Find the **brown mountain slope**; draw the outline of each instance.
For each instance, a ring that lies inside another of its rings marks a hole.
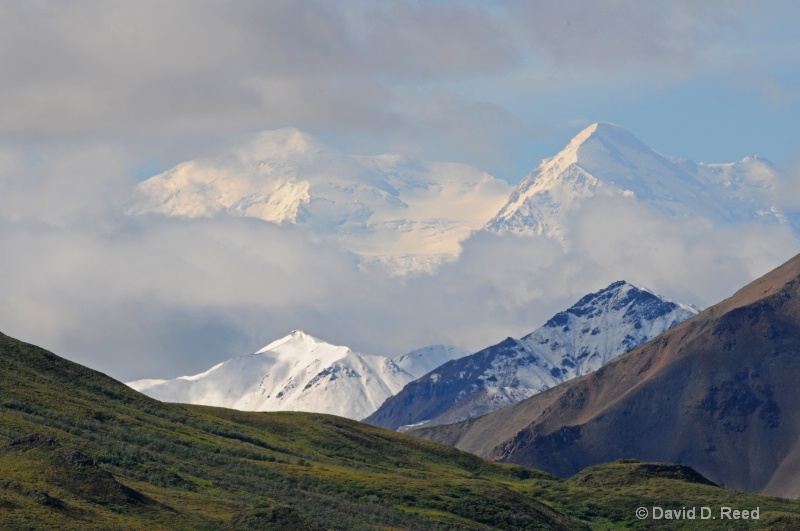
[[[740,290],[736,294],[592,374],[571,381],[519,403],[468,422],[414,431],[414,435],[448,444],[496,460],[518,463],[567,476],[593,464],[624,458],[687,464],[714,481],[736,489],[794,497],[800,496],[800,348],[800,255],[778,268]]]

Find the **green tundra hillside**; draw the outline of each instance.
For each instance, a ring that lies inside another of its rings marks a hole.
[[[247,413],[216,408],[160,403],[100,373],[68,361],[42,349],[0,334],[0,529],[311,529],[574,529],[650,528],[656,521],[636,519],[636,507],[729,506],[745,509],[759,507],[759,520],[731,521],[732,528],[800,529],[800,502],[741,493],[715,486],[688,468],[623,461],[590,468],[567,480],[523,467],[495,464],[455,449],[337,417],[302,413]],[[672,528],[697,528],[701,521],[658,521]]]

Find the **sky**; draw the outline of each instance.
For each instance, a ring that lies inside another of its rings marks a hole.
[[[295,328],[374,354],[396,353],[429,343],[455,341],[478,347],[530,331],[579,295],[631,275],[686,301],[706,306],[794,254],[797,241],[785,234],[708,232],[708,238],[679,239],[680,227],[656,221],[649,234],[662,236],[674,268],[660,270],[654,254],[592,256],[593,267],[542,258],[552,251],[513,241],[475,238],[465,243],[461,261],[437,275],[403,281],[367,276],[355,269],[348,254],[292,231],[243,220],[132,219],[123,212],[135,184],[180,162],[224,151],[261,131],[293,126],[344,152],[369,155],[392,152],[430,160],[468,163],[517,184],[540,160],[553,155],[586,125],[600,120],[620,124],[659,152],[699,162],[728,162],[759,154],[793,176],[800,166],[800,4],[789,1],[558,1],[180,1],[0,1],[0,259],[0,330],[122,379],[192,375],[230,356],[251,352]],[[614,226],[619,240],[649,237],[638,228]],[[747,242],[748,252],[730,250]]]

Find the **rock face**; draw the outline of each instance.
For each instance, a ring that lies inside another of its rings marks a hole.
[[[542,327],[519,340],[510,338],[476,353],[447,363],[408,385],[397,395],[389,399],[365,421],[378,426],[395,429],[408,425],[432,426],[476,417],[522,400],[567,380],[597,369],[615,357],[648,340],[697,313],[696,309],[666,300],[649,291],[638,288],[624,281],[619,281],[598,292],[587,295],[570,308],[557,314]]]
[[[593,464],[624,458],[673,462],[690,466],[712,481],[736,489],[793,497],[800,496],[800,415],[796,406],[800,395],[800,255],[726,299],[591,374],[570,381],[524,401],[471,421],[412,432],[421,437],[446,443],[495,460],[517,463],[567,476]]]

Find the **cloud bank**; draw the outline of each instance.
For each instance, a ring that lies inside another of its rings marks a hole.
[[[655,146],[681,156],[666,140],[706,152],[716,146],[779,151],[797,136],[797,4],[793,2],[594,2],[508,1],[472,2],[275,0],[226,3],[203,0],[115,2],[35,0],[0,4],[0,246],[0,329],[123,379],[196,373],[227,357],[252,351],[296,327],[367,353],[395,354],[430,342],[452,342],[477,349],[508,335],[521,336],[582,295],[623,277],[683,301],[707,306],[795,253],[797,243],[786,229],[753,225],[723,229],[700,219],[681,224],[651,216],[645,224],[630,204],[596,203],[571,221],[576,244],[568,255],[550,241],[478,234],[464,242],[461,259],[432,276],[397,279],[359,268],[353,255],[292,229],[241,219],[176,220],[122,215],[141,168],[165,169],[261,130],[297,126],[352,154],[398,152],[431,160],[455,160],[520,178],[543,156],[550,156],[581,121],[614,120],[639,131]],[[787,182],[785,199],[795,206],[796,181]],[[658,130],[663,142],[651,141]]]
[[[16,142],[117,138],[139,146],[147,156],[167,158],[171,163],[192,155],[197,146],[223,142],[231,135],[290,126],[337,138],[343,147],[368,153],[372,144],[432,159],[452,158],[481,166],[503,164],[515,149],[552,132],[552,106],[570,114],[561,98],[571,94],[589,108],[572,105],[572,115],[558,119],[561,125],[574,118],[599,119],[609,108],[609,92],[653,92],[695,76],[721,76],[747,84],[757,77],[767,99],[791,100],[797,89],[793,79],[777,75],[778,67],[791,62],[792,42],[771,41],[776,33],[765,12],[790,14],[796,5],[774,1],[768,9],[745,2],[708,2],[634,3],[609,0],[598,2],[501,1],[473,3],[400,0],[379,3],[357,0],[333,3],[316,0],[243,1],[224,5],[211,0],[125,3],[84,0],[68,4],[45,1],[4,3],[0,8],[0,97],[4,103],[0,135]]]
[[[0,244],[5,251],[0,258],[0,288],[5,302],[0,308],[1,331],[52,349],[72,359],[125,380],[193,374],[231,356],[252,352],[296,328],[365,353],[396,355],[423,345],[445,341],[476,350],[507,337],[526,334],[585,294],[622,278],[684,302],[707,306],[796,253],[798,243],[788,228],[753,224],[721,228],[705,220],[673,221],[645,211],[626,199],[613,197],[591,202],[569,223],[574,245],[567,254],[552,240],[477,233],[465,242],[460,259],[434,274],[401,279],[362,269],[354,256],[293,226],[278,226],[252,219],[220,217],[190,220],[153,216],[127,216],[119,214],[133,187],[119,174],[126,158],[116,147],[98,146],[83,151],[53,150],[46,159],[28,159],[7,149],[0,158]]]

